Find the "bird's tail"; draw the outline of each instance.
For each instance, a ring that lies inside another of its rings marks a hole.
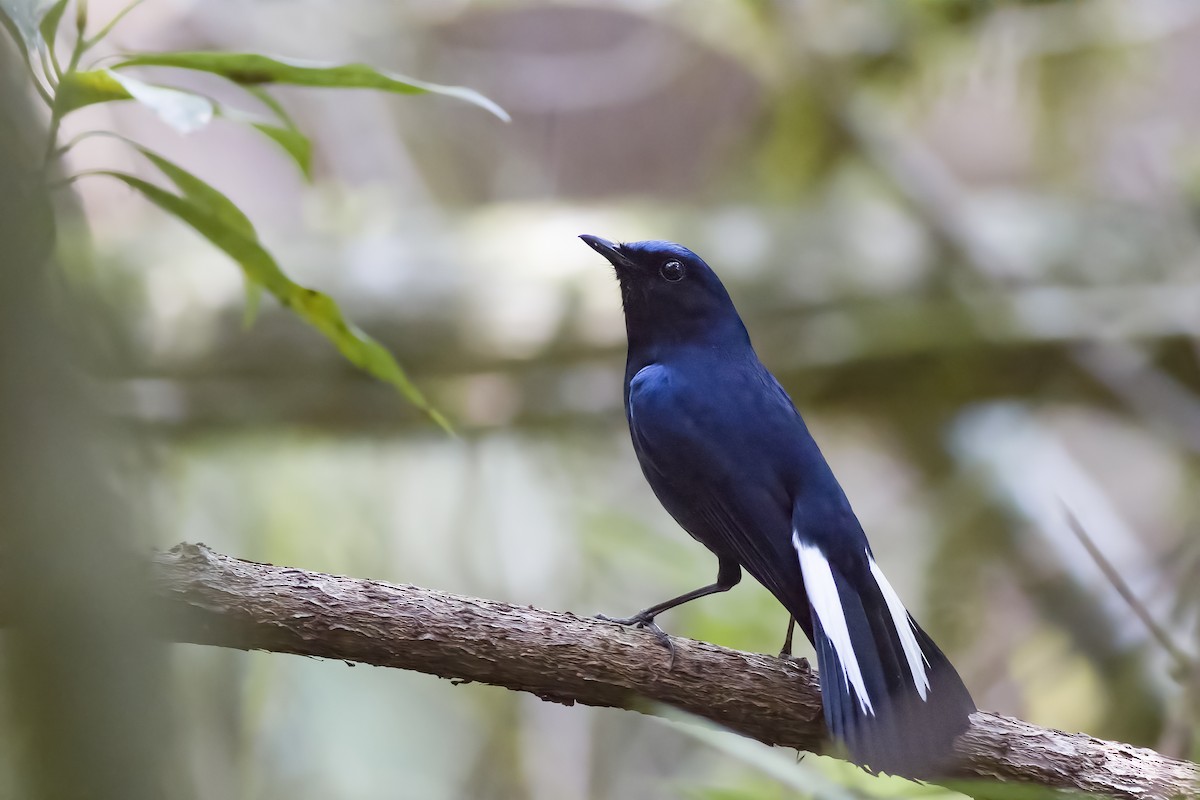
[[[911,617],[869,553],[855,563],[831,562],[816,543],[805,543],[797,537],[793,540],[799,556],[812,617],[813,640],[817,655],[826,722],[834,738],[844,745],[854,761],[873,770],[917,778],[934,776],[949,763],[955,738],[965,730],[975,706],[959,675],[941,651]]]

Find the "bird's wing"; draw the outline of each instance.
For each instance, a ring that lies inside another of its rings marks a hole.
[[[627,410],[634,447],[649,483],[665,507],[690,534],[719,556],[735,559],[786,606],[808,630],[808,607],[805,601],[797,558],[791,543],[792,494],[773,464],[771,449],[779,447],[781,431],[771,431],[770,424],[787,424],[785,412],[795,415],[788,400],[788,409],[768,407],[755,375],[722,387],[736,396],[688,383],[681,375],[657,364],[643,368],[630,382]]]

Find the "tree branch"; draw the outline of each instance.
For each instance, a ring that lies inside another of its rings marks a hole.
[[[708,719],[767,744],[820,752],[825,739],[818,680],[806,661],[736,651],[689,639],[677,639],[674,667],[668,672],[666,652],[653,635],[567,614],[423,589],[250,562],[219,554],[202,545],[181,544],[153,558],[149,577],[155,601],[164,604],[160,633],[167,639],[248,650],[258,649],[407,669],[458,680],[486,683],[535,694],[545,700],[648,711],[653,700]],[[1141,800],[1197,795],[1200,784],[1200,766],[1167,758],[1151,750],[1042,728],[989,712],[978,712],[957,746],[960,764],[955,777],[1020,782]]]

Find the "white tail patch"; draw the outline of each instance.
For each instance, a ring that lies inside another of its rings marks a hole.
[[[871,572],[883,595],[897,632],[916,688],[922,700],[926,700],[930,685],[925,667],[927,660],[915,636],[914,624],[902,602],[872,557],[868,552],[867,557]]]
[[[830,640],[840,663],[843,678],[857,695],[860,707],[864,713],[874,715],[872,704],[867,692],[858,660],[854,651],[840,597],[829,563],[818,547],[802,542],[798,535],[793,533],[793,544],[798,554],[806,592],[810,604],[817,616],[826,635]]]

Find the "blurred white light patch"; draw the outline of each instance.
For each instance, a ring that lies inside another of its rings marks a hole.
[[[574,332],[585,342],[598,346],[613,346],[625,344],[625,324],[617,280],[611,269],[604,269],[602,264],[597,264],[594,270],[578,277],[575,283],[577,294],[575,298],[576,305],[571,321]]]
[[[1027,192],[993,190],[964,196],[966,205],[962,210],[963,220],[980,249],[992,253],[996,262],[1003,265],[1007,275],[992,277],[1033,279],[1042,277],[1056,264],[1068,257],[1070,250],[1075,244],[1069,234],[1075,230],[1075,221],[1063,203]]]
[[[1018,403],[995,403],[967,412],[957,421],[951,433],[951,449],[956,458],[972,467],[985,469],[995,493],[1032,525],[1037,540],[1024,543],[1036,552],[1051,551],[1040,556],[1048,568],[1058,568],[1092,592],[1097,601],[1103,603],[1112,618],[1121,622],[1118,628],[1127,645],[1147,641],[1148,632],[1122,598],[1116,592],[1069,526],[1064,506],[1074,514],[1101,553],[1119,570],[1124,580],[1158,620],[1168,620],[1171,598],[1156,590],[1166,584],[1150,550],[1118,512],[1106,494],[1069,453],[1055,432]]]
[[[156,256],[156,265],[145,273],[145,288],[148,311],[145,324],[149,332],[145,343],[153,356],[176,358],[205,352],[227,320],[221,319],[221,312],[238,306],[244,296],[244,279],[240,268],[220,252],[190,243],[182,244],[173,231],[163,231],[163,236],[155,237],[149,248]]]
[[[143,423],[176,424],[186,421],[189,410],[186,393],[176,382],[164,379],[141,378],[127,380],[113,385],[111,393],[105,397],[109,402],[109,411],[121,417],[136,420]]]
[[[1022,290],[1012,295],[1011,312],[1021,331],[1045,339],[1068,339],[1082,337],[1094,339],[1133,339],[1148,336],[1200,335],[1200,283],[1183,283],[1167,286],[1127,284],[1108,287],[1035,287]]]
[[[471,263],[487,270],[494,281],[500,274],[527,276],[559,281],[595,268],[597,255],[577,238],[582,234],[592,234],[615,240],[629,240],[636,237],[629,221],[611,213],[573,208],[560,208],[539,204],[510,204],[486,209],[470,216],[462,230],[463,239],[467,242],[466,253]]]
[[[470,334],[479,350],[516,358],[528,358],[547,346],[563,325],[570,324],[589,341],[610,342],[624,336],[612,268],[577,238],[586,232],[615,240],[630,241],[651,236],[652,216],[536,204],[512,204],[486,209],[469,217],[459,234],[465,244],[460,254],[468,273],[465,288]]]
[[[866,267],[856,272],[856,280],[865,287],[886,293],[909,290],[923,279],[933,258],[929,242],[922,228],[893,205],[875,201],[861,201],[835,218],[845,250],[861,259]]]
[[[467,337],[474,350],[515,358],[528,358],[535,355],[550,343],[560,326],[567,307],[566,297],[559,289],[550,284],[527,281],[510,280],[506,282],[476,289],[466,301],[469,311],[463,315],[469,328]]]
[[[707,223],[701,256],[722,275],[737,273],[743,276],[750,277],[762,274],[770,254],[772,242],[771,230],[764,220],[761,209],[738,207],[716,212]],[[690,246],[699,248],[699,244]]]

